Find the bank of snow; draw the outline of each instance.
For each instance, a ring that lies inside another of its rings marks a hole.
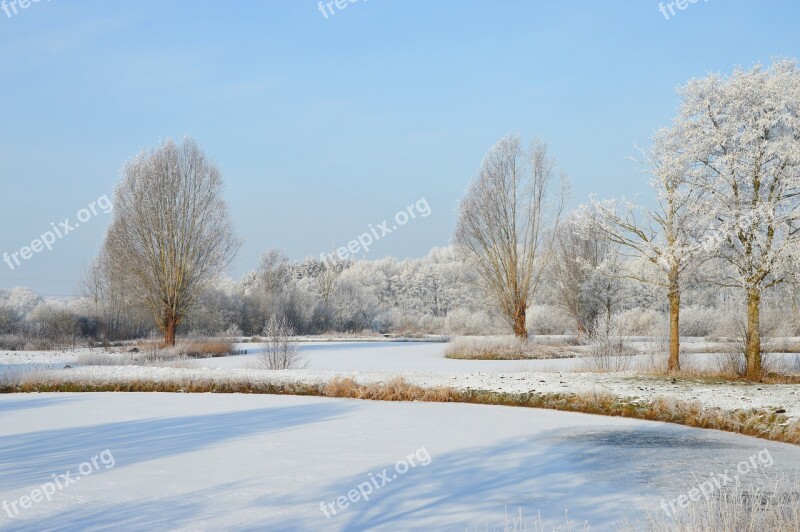
[[[12,519],[0,513],[0,527],[23,531],[121,529],[236,530],[503,530],[504,512],[515,513],[520,507],[531,522],[540,511],[547,529],[564,524],[564,511],[578,524],[588,521],[593,530],[611,530],[616,521],[680,496],[694,487],[693,473],[721,473],[768,447],[775,466],[769,472],[795,473],[800,461],[800,448],[711,431],[634,420],[539,410],[456,404],[370,402],[319,398],[253,395],[120,393],[116,394],[33,394],[0,396],[0,500],[16,501],[58,474],[77,471],[78,465],[107,449],[114,455],[115,467],[94,472]],[[387,469],[390,482],[327,519],[319,504],[331,503]],[[400,475],[394,465],[421,449],[415,466]]]

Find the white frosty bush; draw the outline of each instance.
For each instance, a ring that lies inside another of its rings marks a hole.
[[[621,312],[614,317],[620,323],[622,328],[627,331],[630,335],[647,336],[657,336],[661,335],[668,329],[666,320],[666,316],[653,309],[637,308],[633,308]]]
[[[306,365],[304,356],[295,338],[296,330],[285,317],[278,319],[273,315],[263,329],[262,335],[266,337],[266,345],[260,359],[262,365],[271,370],[302,369]]]
[[[719,329],[721,321],[719,308],[713,308],[694,305],[681,308],[680,323],[681,336],[705,337],[716,333]]]
[[[499,323],[497,319],[482,311],[473,312],[465,309],[457,309],[448,313],[445,319],[445,331],[450,334],[457,335],[487,335],[496,334],[504,331],[503,325]]]
[[[630,370],[633,360],[632,355],[636,354],[636,350],[628,341],[631,332],[626,328],[626,324],[616,316],[601,316],[595,322],[590,332],[585,336],[589,349],[589,354],[584,360],[584,364],[589,371],[618,372]]]
[[[550,305],[534,305],[528,309],[527,315],[529,332],[535,335],[558,335],[571,334],[575,333],[575,322],[564,310],[556,306]]]

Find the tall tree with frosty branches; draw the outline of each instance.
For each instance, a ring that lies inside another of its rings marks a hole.
[[[113,222],[104,244],[105,265],[113,275],[130,280],[129,285],[135,287],[136,295],[151,311],[157,325],[164,334],[164,344],[170,346],[175,344],[176,330],[203,291],[229,264],[241,245],[234,236],[226,202],[222,196],[222,178],[219,169],[210,162],[194,140],[188,137],[181,145],[169,140],[155,150],[142,152],[125,165],[123,181],[116,190]]]
[[[747,316],[745,341],[746,377],[757,381],[762,375],[760,317],[761,301],[765,290],[796,277],[800,240],[800,72],[794,60],[780,60],[767,67],[757,66],[749,70],[737,69],[729,78],[717,74],[690,81],[682,90],[682,102],[678,119],[683,131],[683,147],[692,164],[692,178],[708,193],[708,208],[713,214],[716,234],[720,235],[717,255],[729,265],[730,273],[723,273],[717,281],[720,285],[739,288],[744,292]]]
[[[628,260],[615,262],[607,273],[663,288],[667,299],[669,311],[669,344],[668,371],[680,370],[680,313],[682,277],[695,255],[705,247],[698,240],[698,229],[704,226],[703,190],[687,179],[691,169],[682,144],[683,133],[679,123],[672,127],[658,130],[649,151],[642,150],[648,172],[652,175],[651,184],[657,195],[658,208],[650,210],[626,200],[591,200],[591,205],[580,208],[578,217],[579,223],[588,234],[598,231],[612,242],[620,246],[620,254]]]
[[[454,235],[455,245],[473,268],[486,295],[493,300],[517,337],[528,338],[526,315],[528,305],[543,277],[543,273],[553,254],[553,241],[561,216],[566,196],[566,181],[562,174],[561,189],[552,190],[555,163],[548,154],[547,144],[537,138],[533,141],[529,150],[525,150],[518,136],[509,134],[491,148],[482,163],[477,178],[473,181],[460,205],[457,225]]]

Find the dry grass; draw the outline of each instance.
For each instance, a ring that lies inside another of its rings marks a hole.
[[[666,422],[694,427],[720,430],[800,445],[800,421],[779,413],[757,409],[729,411],[704,407],[700,403],[661,398],[648,401],[626,399],[607,393],[584,393],[510,394],[476,390],[462,391],[444,387],[426,388],[411,384],[401,378],[387,382],[362,384],[348,378],[338,378],[322,384],[257,382],[246,379],[215,380],[210,378],[196,379],[186,378],[169,381],[133,381],[97,383],[78,380],[64,381],[46,373],[13,376],[0,384],[0,393],[39,392],[173,392],[200,393],[249,393],[291,395],[308,395],[325,397],[390,401],[456,402],[476,404],[540,408]]]
[[[752,383],[747,378],[728,368],[720,370],[702,369],[693,368],[676,371],[669,371],[665,367],[661,368],[650,368],[641,370],[637,372],[640,375],[647,376],[668,377],[689,383],[712,384],[735,383]],[[766,372],[758,382],[764,384],[800,384],[800,375],[789,375],[782,373]]]
[[[228,341],[216,340],[199,341],[191,340],[179,340],[174,347],[163,347],[160,341],[152,340],[146,341],[138,342],[135,347],[140,353],[151,354],[155,356],[163,355],[164,358],[173,358],[182,356],[189,358],[208,358],[229,356],[233,351],[234,344]]]
[[[180,341],[173,347],[163,349],[157,341],[148,341],[146,342],[139,342],[131,352],[123,353],[106,353],[96,352],[82,353],[77,356],[76,364],[80,366],[149,366],[160,367],[193,368],[198,366],[192,361],[196,359],[227,356],[233,352],[233,343],[218,341]]]
[[[696,532],[700,531],[775,532],[800,531],[800,482],[780,476],[772,479],[762,478],[750,484],[738,482],[706,498],[701,496],[697,501],[690,500],[686,509],[675,505],[679,511],[674,515],[668,515],[660,509],[649,512],[645,517],[637,520],[626,519],[613,528],[619,532]],[[588,522],[581,527],[567,518],[565,524],[556,528],[545,528],[540,517],[533,521],[525,521],[521,508],[509,517],[507,510],[503,532],[532,531],[543,532],[549,530],[566,532],[591,529]]]
[[[77,356],[76,363],[79,366],[91,367],[92,366],[141,366],[164,367],[194,367],[191,363],[193,360],[177,351],[169,350],[156,349],[132,353],[83,353]]]
[[[800,340],[793,338],[771,338],[764,341],[764,350],[771,353],[784,353],[795,354],[800,353]]]
[[[532,521],[528,521],[523,514],[522,508],[518,508],[516,513],[509,514],[508,508],[506,507],[502,529],[495,525],[491,530],[499,532],[590,532],[591,528],[588,522],[578,523],[570,519],[567,511],[565,511],[564,520],[562,524],[550,527],[551,523],[545,524],[539,512],[536,519]],[[464,532],[478,532],[489,531],[489,523],[483,526],[464,529]]]
[[[396,378],[385,383],[360,384],[349,378],[336,378],[322,386],[320,392],[322,396],[328,397],[388,401],[454,402],[459,402],[463,394],[451,388],[440,387],[434,388],[425,388],[410,384],[402,378]]]
[[[461,337],[448,344],[444,351],[445,357],[452,359],[481,360],[523,360],[546,359],[574,358],[575,354],[569,350],[565,344],[557,344],[528,341],[513,337],[489,338],[477,338]]]
[[[800,530],[800,483],[784,478],[765,480],[756,485],[745,485],[738,483],[708,499],[701,498],[697,501],[691,501],[689,506],[671,518],[662,511],[652,513],[641,523],[623,525],[620,530],[631,531],[672,532],[719,531],[755,532],[783,532]]]

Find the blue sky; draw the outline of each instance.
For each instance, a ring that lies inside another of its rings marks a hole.
[[[8,17],[0,10],[0,178],[2,182],[0,253],[16,251],[106,193],[111,197],[125,160],[168,137],[194,136],[223,172],[234,222],[245,243],[230,272],[236,277],[256,266],[259,255],[270,247],[283,248],[291,258],[315,256],[351,239],[424,196],[433,214],[415,220],[378,242],[366,257],[417,257],[449,242],[458,202],[488,148],[507,132],[543,136],[571,180],[573,207],[591,195],[650,197],[646,177],[625,157],[634,154],[634,143],[646,144],[654,129],[671,121],[677,104],[674,89],[692,77],[800,54],[799,5],[793,1],[700,0],[666,20],[652,0],[580,1],[359,0],[325,18],[313,0],[233,1],[142,1],[42,0]],[[74,294],[81,269],[98,251],[111,216],[100,214],[13,270],[0,262],[0,288],[27,285],[49,296]]]

